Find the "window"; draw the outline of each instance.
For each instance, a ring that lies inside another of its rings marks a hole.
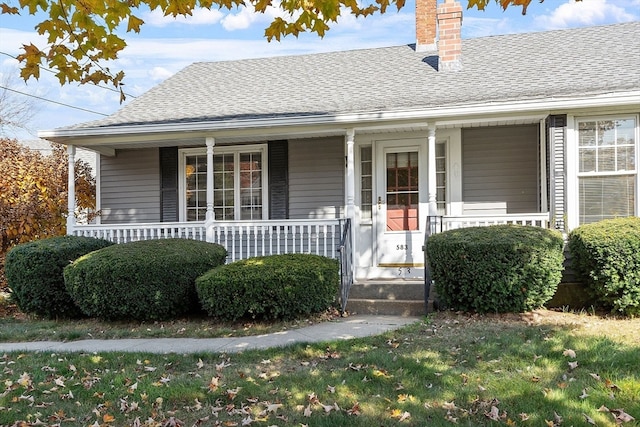
[[[372,220],[372,193],[373,189],[372,184],[372,146],[363,146],[360,150],[361,181],[361,189],[360,212],[361,219],[368,222]]]
[[[579,218],[580,225],[610,218],[635,216],[637,178],[636,158],[637,154],[636,123],[635,118],[617,118],[615,119],[583,119],[578,121],[578,176]]]
[[[266,218],[266,172],[263,161],[266,157],[266,146],[240,146],[238,147],[215,147],[213,162],[213,204],[215,220],[258,220]],[[183,160],[183,175],[182,188],[184,212],[184,216],[187,221],[205,221],[206,211],[207,170],[206,159],[206,150],[200,149],[182,150]]]

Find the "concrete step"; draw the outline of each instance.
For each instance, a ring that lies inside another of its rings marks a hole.
[[[347,305],[347,311],[352,314],[392,315],[408,317],[411,316],[424,316],[427,312],[425,306],[424,301],[408,300],[394,300],[372,299],[349,299]]]
[[[418,316],[425,315],[427,311],[425,306],[424,297],[424,282],[413,280],[380,280],[378,281],[369,281],[358,283],[352,285],[346,309],[351,313],[366,314],[412,316]]]
[[[424,281],[403,281],[370,281],[353,284],[350,291],[350,298],[359,299],[374,299],[397,300],[424,300]]]

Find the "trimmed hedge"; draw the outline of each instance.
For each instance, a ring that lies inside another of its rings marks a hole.
[[[66,290],[64,284],[63,269],[77,258],[90,252],[113,245],[113,243],[105,240],[88,237],[74,236],[59,236],[17,245],[8,252],[5,263],[5,273],[11,292],[11,298],[23,312],[39,315],[47,318],[70,317],[77,317],[82,314]]]
[[[564,259],[562,235],[556,231],[528,226],[506,225],[498,225],[486,227],[475,227],[452,230],[431,236],[427,242],[427,256],[435,286],[442,303],[447,307],[457,310],[480,312],[521,312],[541,307],[552,298],[561,279]]]
[[[210,269],[224,263],[227,255],[226,249],[217,244],[185,239],[164,239],[133,242],[109,247],[84,256],[65,268],[64,275],[66,288],[75,302],[86,315],[107,320],[158,320],[171,318],[199,309],[194,283],[196,278]]]
[[[339,286],[339,268],[337,260],[310,254],[286,254],[252,258],[232,263],[213,269],[196,280],[196,288],[202,306],[209,315],[219,319],[232,321],[245,317],[272,319],[291,319],[302,315],[319,312],[328,308],[335,302]]]
[[[614,311],[629,315],[640,315],[640,218],[636,217],[606,220],[595,223],[583,225],[572,231],[569,236],[569,249],[572,256],[573,266],[578,277],[585,282],[599,302]]]

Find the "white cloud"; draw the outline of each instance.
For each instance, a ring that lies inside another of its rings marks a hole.
[[[192,15],[187,17],[179,16],[175,17],[171,16],[166,16],[159,9],[155,9],[149,12],[143,14],[142,18],[148,26],[157,27],[164,27],[174,23],[190,25],[213,25],[218,23],[224,18],[225,14],[219,10],[215,9],[207,9],[201,8],[193,11]]]
[[[600,24],[630,21],[636,19],[636,17],[623,8],[612,2],[605,0],[584,0],[578,3],[574,0],[571,0],[559,6],[548,15],[535,16],[534,23],[539,29],[547,30],[569,28],[579,26],[599,25]]]
[[[174,73],[163,67],[155,66],[157,67],[154,67],[150,70],[148,72],[149,77],[156,82],[164,80],[174,74]]]

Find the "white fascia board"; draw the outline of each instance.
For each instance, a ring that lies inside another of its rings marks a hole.
[[[640,105],[640,91],[566,98],[547,98],[535,100],[498,102],[430,108],[430,107],[409,110],[385,111],[288,117],[276,117],[256,119],[214,121],[204,122],[114,126],[94,128],[58,129],[39,131],[38,136],[44,139],[60,140],[65,143],[64,139],[98,136],[109,136],[182,132],[210,132],[249,129],[328,125],[343,127],[354,127],[363,128],[366,123],[375,123],[412,120],[423,121],[427,120],[434,121],[465,117],[504,114],[513,115],[547,111],[586,108],[613,107]]]

